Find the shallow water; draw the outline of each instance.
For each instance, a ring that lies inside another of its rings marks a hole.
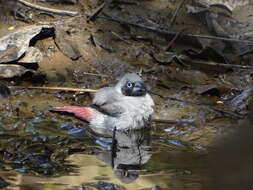
[[[143,190],[156,189],[166,190],[171,189],[175,190],[192,189],[201,190],[206,186],[209,180],[209,169],[206,152],[204,147],[205,141],[198,140],[199,134],[206,134],[203,139],[208,138],[209,134],[203,129],[193,124],[152,124],[151,129],[146,129],[129,133],[124,133],[117,131],[113,142],[111,138],[98,136],[91,131],[86,123],[68,115],[53,113],[48,111],[51,106],[74,105],[88,101],[86,96],[69,93],[41,91],[35,90],[13,90],[10,98],[1,100],[2,116],[0,116],[0,163],[2,180],[9,184],[2,184],[8,189],[111,189]]]
[[[68,117],[56,119],[41,118],[40,117],[25,119],[2,119],[2,125],[4,122],[9,125],[13,124],[14,128],[8,130],[1,128],[1,165],[2,169],[1,176],[8,184],[7,189],[84,189],[85,187],[89,189],[106,189],[106,185],[110,189],[114,189],[109,184],[104,184],[103,182],[115,184],[117,188],[138,190],[139,189],[149,189],[157,187],[164,189],[202,189],[203,183],[207,178],[207,174],[206,155],[193,149],[193,147],[187,146],[180,142],[172,139],[165,139],[161,140],[156,134],[155,138],[150,130],[138,131],[131,133],[126,133],[116,132],[116,145],[113,147],[112,139],[98,136],[89,131],[86,125],[75,124],[69,121]]]
[[[110,166],[106,166],[104,162],[98,160],[96,156],[92,155],[79,154],[75,154],[70,156],[68,160],[77,167],[76,171],[70,173],[59,177],[42,177],[10,172],[3,173],[4,176],[8,176],[8,178],[11,178],[11,184],[8,189],[15,189],[17,185],[21,189],[67,189],[77,189],[83,186],[87,187],[91,187],[95,186],[98,181],[104,181],[110,183],[112,183],[130,190],[139,189],[150,189],[155,186],[158,186],[162,189],[185,189],[189,188],[194,189],[202,189],[202,179],[197,173],[193,174],[192,168],[192,164],[184,164],[183,168],[174,163],[169,164],[161,162],[158,167],[147,165],[144,169],[147,167],[150,171],[140,172],[139,178],[128,184],[121,181],[117,175],[111,168]],[[166,165],[167,167],[162,169],[161,170],[161,165]],[[201,168],[199,168],[194,172],[201,172]],[[157,162],[158,160],[153,159],[149,162]],[[157,171],[152,171],[151,167],[152,168]],[[195,162],[200,160],[196,160]]]

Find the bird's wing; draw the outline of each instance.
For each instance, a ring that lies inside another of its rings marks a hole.
[[[110,87],[106,87],[101,89],[96,93],[92,103],[94,105],[98,108],[98,110],[112,116],[116,116],[121,113],[124,112],[124,109],[119,102],[122,97],[121,96],[114,88]]]
[[[74,116],[79,117],[77,118],[83,119],[87,121],[89,121],[94,115],[94,114],[90,108],[88,107],[71,106],[63,106],[61,107],[53,107],[49,110],[55,112],[63,112],[67,113],[74,114]]]
[[[96,92],[92,102],[92,104],[94,104],[98,106],[104,105],[104,104],[112,102],[111,101],[112,95],[114,91],[115,90],[111,87],[104,87],[106,88],[102,88]]]

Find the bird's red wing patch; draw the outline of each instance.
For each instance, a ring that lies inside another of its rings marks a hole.
[[[64,106],[62,107],[54,107],[50,109],[50,111],[61,112],[65,112],[74,114],[75,116],[80,118],[87,119],[89,120],[93,115],[93,114],[90,108],[89,107],[85,107],[71,106]]]

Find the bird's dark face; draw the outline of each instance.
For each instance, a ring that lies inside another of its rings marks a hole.
[[[145,84],[143,82],[139,81],[132,82],[130,81],[126,81],[126,83],[122,86],[121,90],[124,95],[127,96],[145,96],[147,93],[147,88]]]

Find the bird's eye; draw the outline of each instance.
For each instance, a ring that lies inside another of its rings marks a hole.
[[[130,82],[128,82],[127,85],[128,88],[132,88],[133,86],[134,85]]]

